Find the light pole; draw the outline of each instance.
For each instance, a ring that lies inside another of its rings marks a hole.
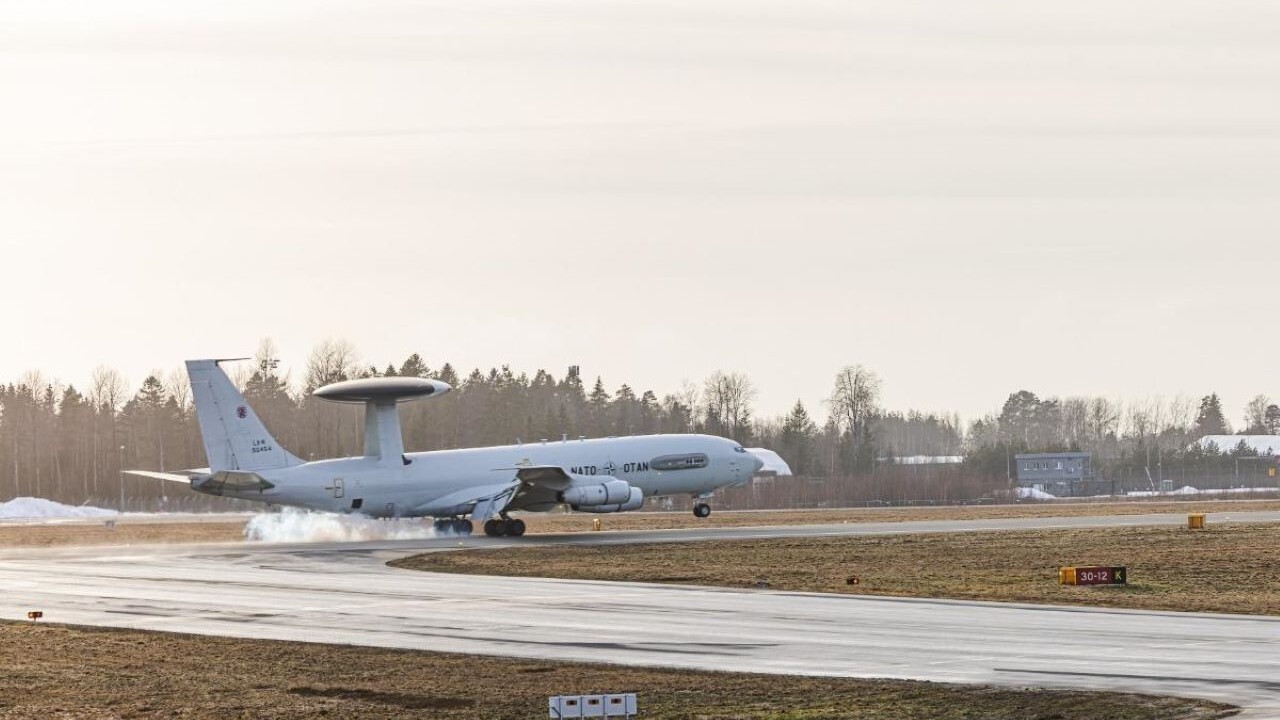
[[[124,513],[125,493],[125,484],[124,480],[125,474],[123,468],[123,457],[126,445],[119,445],[119,464],[118,466],[120,482],[120,500],[119,504],[120,512]]]

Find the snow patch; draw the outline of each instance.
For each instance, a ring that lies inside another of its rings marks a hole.
[[[1280,493],[1280,487],[1254,487],[1210,489],[1200,489],[1190,486],[1184,486],[1178,489],[1166,492],[1154,491],[1130,491],[1125,494],[1130,497],[1151,497],[1177,495],[1210,495],[1264,493]]]
[[[118,511],[90,506],[71,506],[41,498],[27,497],[18,497],[0,504],[0,519],[66,518],[85,517],[101,517],[118,515]]]
[[[1057,496],[1051,494],[1032,487],[1017,487],[1017,497],[1025,499],[1050,500],[1057,499]]]
[[[435,537],[436,533],[431,524],[426,524],[420,519],[393,519],[381,520],[359,515],[344,515],[291,508],[285,508],[281,512],[257,514],[246,524],[244,535],[247,540],[280,543],[336,542],[419,539]]]

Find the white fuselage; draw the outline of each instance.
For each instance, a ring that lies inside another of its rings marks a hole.
[[[578,477],[618,478],[642,490],[645,497],[706,494],[719,487],[740,484],[748,480],[761,463],[733,440],[707,435],[656,435],[617,438],[566,440],[482,448],[419,452],[389,458],[359,457],[310,462],[289,467],[256,471],[273,486],[267,489],[223,493],[248,500],[334,512],[356,512],[376,517],[462,515],[469,511],[468,503],[487,487],[497,491],[513,482],[518,467],[558,466]],[[509,510],[549,510],[557,504],[543,496],[539,502],[514,503]]]

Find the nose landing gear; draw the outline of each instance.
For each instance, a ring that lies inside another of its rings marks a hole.
[[[709,504],[700,502],[694,505],[693,510],[694,517],[705,518],[711,514],[711,508]]]

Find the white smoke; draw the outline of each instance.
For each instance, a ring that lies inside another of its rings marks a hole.
[[[281,512],[257,514],[246,524],[244,535],[247,540],[280,543],[334,542],[417,539],[437,537],[431,522],[417,518],[379,520],[360,515],[344,515],[291,508],[285,508]]]

